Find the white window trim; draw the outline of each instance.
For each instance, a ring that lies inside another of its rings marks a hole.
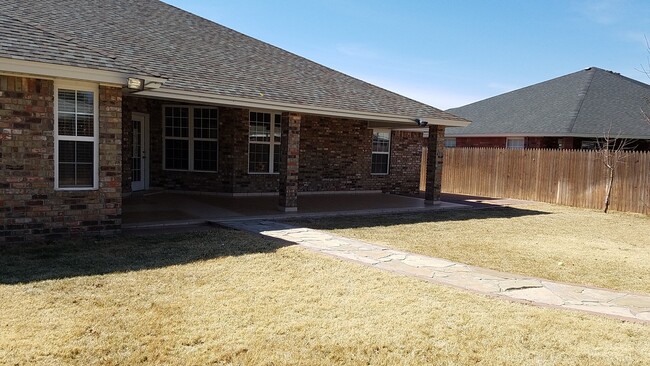
[[[388,152],[376,152],[372,150],[372,138],[371,141],[371,175],[376,176],[389,175],[390,171],[390,166],[392,143],[392,131],[389,129],[372,129],[373,138],[375,133],[388,133],[389,138],[388,142],[389,144],[388,148]],[[372,155],[379,154],[388,155],[387,169],[385,173],[372,173]]]
[[[54,189],[58,191],[78,191],[99,190],[99,93],[99,84],[67,81],[55,80],[54,83]],[[58,95],[59,89],[65,89],[79,91],[90,91],[94,93],[93,100],[94,105],[93,108],[93,137],[83,136],[65,136],[61,139],[58,133],[59,117],[59,113],[58,109],[59,99]],[[59,187],[59,141],[69,141],[93,142],[93,187]]]
[[[278,175],[280,172],[274,172],[273,169],[275,165],[275,157],[274,159],[275,148],[281,149],[281,141],[277,143],[274,141],[275,133],[275,115],[281,115],[282,113],[277,111],[261,110],[249,110],[248,125],[248,160],[247,164],[248,168],[248,175]],[[267,142],[263,141],[250,141],[250,113],[267,113],[271,115],[270,141]],[[270,145],[269,152],[269,171],[265,172],[250,172],[250,148],[251,144]],[[282,128],[280,124],[280,129]]]
[[[517,150],[521,150],[525,149],[525,138],[523,137],[507,137],[506,140],[506,148],[508,149]],[[509,144],[510,141],[522,141],[522,143],[521,147],[510,147]]]
[[[219,158],[218,154],[219,148],[219,110],[216,106],[193,105],[184,105],[171,104],[162,106],[162,119],[163,159],[162,164],[165,171],[191,172],[208,173],[218,173],[219,169]],[[194,109],[213,109],[217,110],[217,138],[194,138]],[[188,137],[170,137],[166,136],[165,121],[165,108],[188,108]],[[194,169],[194,141],[216,141],[217,143],[216,170],[202,170]],[[171,169],[166,167],[166,148],[165,141],[166,139],[180,140],[184,140],[188,141],[188,160],[188,169]]]

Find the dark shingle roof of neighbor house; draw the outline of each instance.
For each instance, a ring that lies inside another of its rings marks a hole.
[[[172,6],[155,0],[0,0],[0,28],[26,29],[15,35],[25,38],[29,44],[45,43],[48,47],[0,48],[0,57],[7,57],[7,51],[18,51],[23,59],[30,61],[42,61],[74,66],[80,65],[102,69],[115,67],[121,69],[123,65],[153,75],[159,75],[168,79],[161,89],[205,94],[285,105],[302,106],[394,116],[422,117],[462,124],[468,122],[449,113],[364,82]]]
[[[639,138],[650,138],[650,125],[645,121],[642,109],[648,111],[650,107],[645,98],[650,97],[650,85],[625,77],[617,73],[594,67],[586,69],[457,108],[449,109],[449,112],[471,120],[471,124],[466,127],[446,127],[446,136],[555,136],[602,137],[609,131],[611,136]]]

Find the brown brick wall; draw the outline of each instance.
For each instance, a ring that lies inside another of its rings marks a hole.
[[[506,148],[506,137],[456,137],[456,147],[473,147],[496,148]],[[525,137],[525,147],[528,148],[552,148],[550,149],[558,148],[558,137]]]
[[[367,122],[316,116],[304,116],[301,125],[299,191],[334,191],[379,189],[368,184],[370,176],[371,158],[372,130],[367,128]]]
[[[456,137],[456,147],[476,147],[499,148],[506,148],[506,137]]]
[[[302,115],[300,133],[299,191],[325,191],[380,190],[396,193],[418,193],[422,134],[398,131],[392,133],[391,148],[390,175],[370,175],[372,129],[367,128],[367,122],[309,115]],[[124,98],[123,125],[126,132],[123,141],[125,154],[123,160],[123,184],[125,192],[130,192],[131,168],[131,112],[149,113],[150,119],[150,139],[151,187],[178,190],[231,193],[265,193],[278,191],[279,174],[248,174],[248,127],[249,109],[219,107],[219,130],[218,173],[181,172],[163,170],[162,107],[166,104],[180,104],[128,96]]]
[[[248,110],[244,109],[222,107],[218,108],[219,127],[218,156],[218,173],[192,172],[163,170],[163,163],[163,105],[189,105],[191,104],[147,99],[128,95],[124,99],[123,110],[123,125],[126,132],[123,139],[124,146],[123,169],[123,184],[127,193],[131,191],[131,155],[133,140],[131,118],[133,112],[149,114],[150,126],[150,187],[174,190],[235,193],[236,192],[270,192],[277,191],[278,180],[276,175],[248,175]]]
[[[423,138],[421,133],[401,131],[393,131],[391,135],[391,156],[388,175],[371,175],[372,129],[367,128],[367,122],[328,117],[304,116],[301,126],[300,157],[300,191],[339,191],[362,190],[380,190],[393,193],[419,193],[419,180],[421,156],[421,149]]]
[[[121,224],[121,120],[121,92],[119,88],[100,87],[99,99],[100,147],[100,160],[99,189],[92,191],[54,191],[54,140],[53,136],[54,118],[54,82],[48,80],[0,75],[0,242],[13,242],[70,237],[80,234],[104,235],[119,232]]]

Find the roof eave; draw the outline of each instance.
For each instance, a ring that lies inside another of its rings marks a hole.
[[[95,82],[102,84],[121,86],[127,85],[127,78],[134,78],[143,79],[147,83],[164,84],[168,79],[158,77],[125,71],[112,71],[64,65],[7,58],[0,58],[0,73],[4,73],[35,76],[48,79],[66,79]]]
[[[464,127],[469,125],[469,121],[460,120],[442,119],[438,117],[393,115],[387,114],[364,112],[297,104],[238,97],[223,96],[214,94],[184,91],[166,88],[142,91],[135,93],[139,96],[202,103],[267,110],[282,111],[288,111],[316,115],[331,116],[372,121],[377,121],[392,122],[405,125],[413,125],[415,118],[420,118],[426,120],[429,124],[433,124],[451,127]]]

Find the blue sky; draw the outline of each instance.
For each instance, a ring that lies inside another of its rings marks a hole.
[[[168,3],[337,70],[442,109],[459,106],[593,66],[618,72],[626,76],[648,83],[650,79],[638,70],[644,65],[648,66],[648,52],[644,35],[650,36],[650,0],[503,0],[499,1],[405,0],[277,0],[228,0],[164,0]]]

